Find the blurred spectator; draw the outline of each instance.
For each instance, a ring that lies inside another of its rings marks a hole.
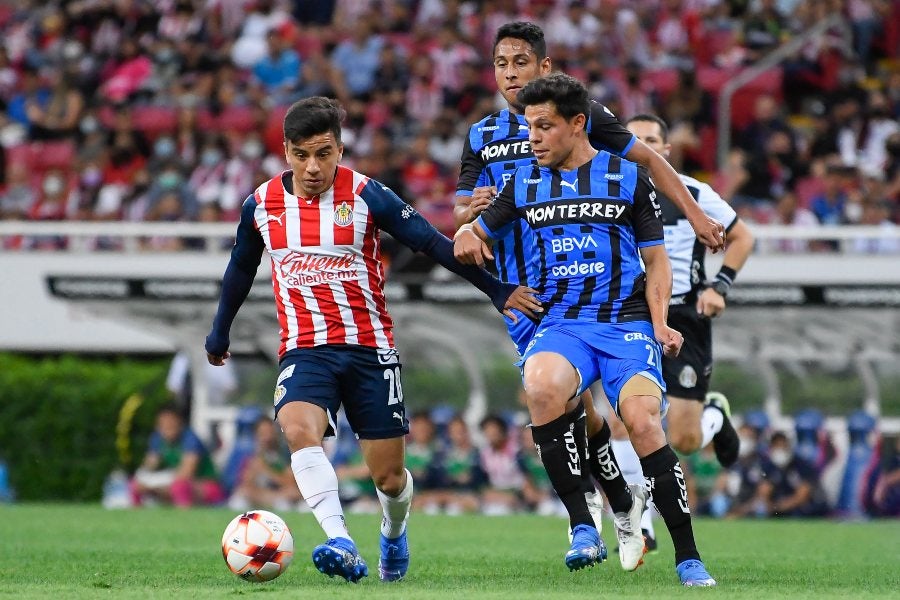
[[[184,508],[197,504],[217,504],[225,500],[224,493],[216,478],[215,470],[206,447],[195,433],[185,425],[183,418],[174,406],[166,405],[157,412],[155,429],[150,438],[147,452],[140,467],[131,482],[132,500],[134,505],[168,503]]]
[[[352,97],[361,97],[371,92],[375,84],[375,78],[384,41],[382,37],[374,33],[369,23],[361,19],[352,29],[350,38],[339,43],[331,55],[331,60],[336,72],[337,79],[334,85],[342,99],[347,100]]]
[[[714,506],[714,499],[720,490],[720,477],[722,470],[712,447],[708,445],[687,457],[685,462],[686,472],[686,481],[690,505],[696,508],[698,514],[712,515],[718,517],[723,516],[724,512],[719,506]]]
[[[828,509],[815,467],[800,457],[795,455],[788,436],[782,432],[776,432],[770,437],[768,455],[762,458],[761,465],[763,477],[757,486],[752,501],[753,509],[756,516],[782,516],[803,517],[824,516]]]
[[[460,416],[455,416],[447,423],[447,445],[440,454],[439,467],[441,494],[441,502],[447,515],[453,515],[478,511],[480,504],[478,493],[486,478],[480,467],[478,450],[472,442],[468,426]]]
[[[31,138],[35,140],[50,140],[74,137],[85,104],[85,100],[81,92],[74,84],[73,77],[69,74],[56,70],[51,74],[50,96],[45,105],[34,103],[29,106],[28,110]]]
[[[891,443],[891,438],[885,438],[882,448],[882,456],[877,479],[872,497],[872,514],[879,517],[900,517],[900,436],[894,436]]]
[[[24,164],[14,162],[9,168],[5,190],[0,195],[0,219],[27,219],[33,206],[37,200],[37,194],[30,181],[30,173]]]
[[[240,471],[239,482],[237,488],[228,501],[228,505],[232,510],[243,511],[259,506],[272,508],[278,511],[290,510],[302,499],[290,466],[290,458],[279,437],[279,433],[273,421],[267,416],[262,416],[256,424],[255,429],[256,448],[254,454],[246,460]]]
[[[619,98],[617,116],[622,119],[627,119],[638,114],[654,113],[655,91],[648,78],[644,77],[641,65],[635,61],[629,61],[624,68],[624,84],[619,90]]]
[[[744,19],[743,30],[744,45],[748,50],[748,60],[754,62],[785,40],[788,35],[787,23],[783,15],[778,11],[775,0],[759,0],[757,7],[748,17]]]
[[[406,447],[406,467],[412,476],[416,487],[416,493],[413,501],[416,508],[424,509],[428,514],[436,514],[438,510],[441,496],[437,490],[439,486],[439,477],[437,459],[436,426],[427,412],[417,412],[410,417],[410,431]]]
[[[896,235],[897,225],[890,221],[890,206],[887,202],[879,200],[868,200],[863,203],[863,211],[859,224],[877,227],[884,231],[885,237],[877,238],[868,238],[852,240],[851,245],[853,251],[857,253],[872,254],[900,254],[900,240]]]
[[[297,93],[302,73],[302,67],[299,54],[289,45],[290,41],[281,33],[277,31],[270,31],[267,36],[268,50],[265,56],[254,64],[253,69],[254,78],[263,88],[269,101],[273,104],[289,104],[298,99]]]
[[[485,442],[480,451],[481,467],[486,474],[489,485],[482,494],[482,510],[484,514],[492,516],[510,514],[518,509],[526,480],[517,458],[519,449],[515,439],[510,436],[508,423],[497,415],[487,415],[479,424]]]
[[[435,47],[430,50],[429,55],[432,62],[435,82],[444,90],[458,90],[462,83],[461,68],[463,64],[477,61],[479,57],[474,48],[459,39],[459,34],[454,27],[449,25],[441,28],[437,36]]]
[[[793,192],[785,192],[778,200],[775,206],[773,217],[770,223],[777,225],[789,225],[795,227],[816,227],[819,223],[817,217],[810,210],[799,205],[797,195]],[[810,251],[810,241],[794,239],[773,240],[770,246],[781,252],[789,253]]]
[[[7,111],[10,120],[23,126],[30,133],[34,116],[44,113],[53,95],[51,88],[41,80],[39,73],[35,68],[25,66],[21,71],[21,76],[18,93],[14,94],[9,101]]]
[[[844,179],[846,170],[841,167],[832,166],[828,168],[824,180],[822,192],[813,197],[810,207],[820,223],[826,225],[836,225],[846,222],[845,210],[848,198],[844,188]]]
[[[187,183],[187,187],[191,195],[201,205],[217,202],[224,197],[226,181],[225,176],[227,161],[227,153],[228,149],[224,139],[219,135],[211,134],[208,135],[201,148],[198,164],[190,174]],[[235,198],[234,201],[241,201]]]

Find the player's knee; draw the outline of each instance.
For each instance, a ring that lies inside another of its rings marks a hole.
[[[699,431],[679,430],[674,430],[671,426],[669,429],[669,442],[673,449],[680,453],[687,454],[695,452],[700,447],[701,437]]]
[[[532,412],[536,411],[541,412],[550,408],[564,406],[570,394],[552,381],[543,381],[539,379],[526,382],[526,394],[528,406]]]
[[[320,446],[322,443],[322,436],[314,427],[307,423],[301,422],[290,422],[281,424],[282,429],[290,451],[294,452],[300,449],[315,446]]]
[[[634,440],[638,440],[646,438],[655,434],[659,427],[658,421],[649,413],[638,412],[629,416],[630,418],[626,425],[629,435]]]
[[[388,469],[376,471],[372,473],[372,478],[375,486],[385,494],[392,497],[398,496],[403,490],[405,486],[405,471],[402,467],[398,469]]]

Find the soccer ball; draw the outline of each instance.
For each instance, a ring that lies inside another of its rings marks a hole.
[[[247,581],[256,582],[270,581],[283,573],[292,561],[293,555],[293,538],[284,520],[273,513],[263,510],[251,510],[235,517],[226,527],[222,540],[222,552],[228,568],[239,577]]]

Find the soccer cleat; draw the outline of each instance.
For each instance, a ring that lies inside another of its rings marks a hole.
[[[379,575],[381,580],[387,582],[399,581],[405,576],[409,565],[409,553],[406,530],[399,537],[392,539],[386,537],[382,534],[380,538],[380,544],[381,554],[379,562]]]
[[[585,497],[588,508],[597,529],[598,535],[602,535],[602,521],[604,505],[603,496],[599,491],[585,493]],[[572,532],[571,525],[568,525],[567,532],[569,542],[572,543]]]
[[[614,523],[619,544],[619,558],[623,570],[632,571],[643,563],[642,557],[646,551],[644,536],[640,528],[640,520],[647,503],[647,491],[643,486],[635,484],[629,484],[633,501],[630,511],[614,513]]]
[[[650,533],[648,529],[642,529],[642,533],[645,541],[646,553],[654,553],[658,551],[658,544],[655,538]]]
[[[331,577],[337,575],[349,582],[357,582],[368,575],[367,565],[361,557],[354,543],[349,538],[331,538],[323,544],[315,547],[312,553],[312,557],[314,564],[319,571]]]
[[[607,558],[607,551],[595,527],[581,524],[576,526],[573,530],[573,538],[570,549],[565,556],[565,562],[570,571],[578,570],[601,562]]]
[[[690,559],[682,562],[676,566],[676,571],[680,579],[683,586],[692,587],[709,587],[716,586],[716,581],[708,574],[701,560]]]
[[[713,436],[713,446],[718,461],[725,469],[731,466],[737,461],[739,448],[739,438],[731,422],[730,404],[726,396],[718,392],[709,392],[706,396],[705,404],[719,410],[723,416],[723,422],[720,431]]]

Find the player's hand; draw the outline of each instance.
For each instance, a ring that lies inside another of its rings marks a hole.
[[[471,222],[492,203],[498,192],[496,187],[492,186],[484,186],[474,188],[471,201],[469,205],[470,217],[468,220]]]
[[[683,343],[683,337],[681,333],[664,324],[662,327],[654,327],[654,333],[656,340],[662,345],[664,356],[671,358],[676,357],[679,353]]]
[[[693,218],[689,218],[690,223],[699,240],[714,253],[724,249],[726,240],[725,228],[722,224],[703,213],[701,217]]]
[[[538,293],[534,289],[523,286],[517,286],[507,299],[502,313],[513,320],[513,322],[518,322],[518,318],[513,312],[513,310],[519,311],[526,316],[533,319],[539,318],[539,313],[543,313],[543,308],[541,303],[534,294]]]
[[[207,359],[210,364],[216,366],[222,366],[231,355],[228,349],[230,342],[227,336],[218,335],[214,333],[210,333],[206,339],[205,348],[207,352]]]
[[[716,318],[724,311],[726,303],[725,298],[711,288],[707,288],[699,295],[696,307],[698,314],[711,318]]]
[[[458,262],[464,264],[484,266],[486,259],[493,260],[494,256],[486,243],[471,230],[471,226],[463,226],[454,237],[454,256]]]

